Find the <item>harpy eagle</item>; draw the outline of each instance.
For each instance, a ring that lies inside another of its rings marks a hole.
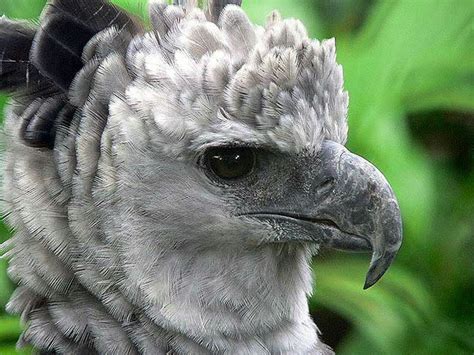
[[[319,340],[318,331],[308,312],[307,296],[312,290],[310,259],[321,246],[373,253],[365,287],[373,285],[387,269],[401,245],[401,220],[398,204],[387,181],[373,165],[346,150],[348,94],[343,90],[342,67],[336,63],[334,40],[320,41],[310,39],[302,22],[271,13],[264,28],[252,24],[240,6],[241,0],[210,0],[205,11],[198,8],[195,1],[149,2],[150,27],[104,0],[50,0],[37,25],[0,18],[0,89],[12,94],[5,121],[6,143],[4,189],[6,218],[15,235],[3,246],[9,265],[9,276],[19,284],[6,310],[21,315],[27,326],[18,344],[30,344],[44,353],[73,354],[326,354],[332,351]]]

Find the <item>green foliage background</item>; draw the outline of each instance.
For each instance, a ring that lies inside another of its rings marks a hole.
[[[330,310],[347,321],[351,330],[341,335],[336,349],[339,354],[472,354],[474,350],[474,68],[474,0],[244,0],[244,7],[256,22],[263,23],[266,15],[276,8],[286,17],[297,17],[304,21],[312,35],[318,39],[336,36],[339,62],[344,66],[346,87],[350,95],[350,148],[373,162],[384,172],[399,198],[405,226],[405,241],[395,263],[379,284],[367,291],[362,291],[363,279],[368,266],[369,256],[326,253],[315,259],[316,293],[309,302],[318,322],[318,309]],[[21,329],[18,319],[1,313],[14,286],[6,276],[6,261],[0,261],[0,355],[20,353],[14,345]],[[12,18],[37,18],[45,0],[0,0],[0,13]],[[146,6],[142,0],[115,0],[118,4],[144,17]],[[323,336],[340,331],[329,324],[323,330]],[[1,226],[0,241],[8,238],[9,232]],[[0,107],[6,99],[0,98]]]

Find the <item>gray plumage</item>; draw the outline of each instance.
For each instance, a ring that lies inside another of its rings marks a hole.
[[[7,33],[1,49],[13,58],[27,58],[34,80],[21,80],[26,72],[24,62],[0,72],[0,88],[13,92],[5,123],[6,144],[4,186],[6,220],[15,230],[14,236],[2,246],[9,261],[9,276],[19,284],[6,309],[21,316],[27,325],[19,344],[31,344],[39,350],[70,354],[328,354],[332,351],[319,340],[317,328],[308,314],[307,295],[313,290],[309,262],[321,244],[345,250],[373,250],[373,256],[365,287],[375,284],[389,266],[401,244],[401,223],[397,202],[385,178],[370,164],[346,150],[348,94],[343,90],[342,67],[336,63],[335,40],[319,41],[310,39],[300,20],[283,20],[275,11],[264,28],[251,23],[238,1],[210,1],[206,11],[196,8],[196,1],[175,1],[173,5],[154,0],[149,3],[152,31],[146,32],[138,20],[102,0],[54,0],[47,5],[37,30],[1,18],[0,31]],[[217,147],[242,147],[258,157],[249,175],[235,181],[222,180],[209,172],[209,165],[202,159]]]

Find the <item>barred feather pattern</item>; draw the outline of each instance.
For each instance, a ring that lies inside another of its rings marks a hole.
[[[265,28],[253,25],[240,7],[217,1],[211,4],[211,16],[189,4],[168,5],[161,1],[151,1],[149,9],[153,27],[152,32],[136,34],[129,28],[112,24],[91,37],[82,52],[82,66],[65,93],[60,85],[38,98],[30,88],[18,91],[9,105],[5,123],[6,145],[4,187],[6,219],[16,232],[4,246],[9,263],[9,276],[19,284],[7,307],[11,313],[20,314],[27,325],[18,345],[31,344],[37,349],[65,354],[328,354],[332,351],[319,340],[317,328],[309,317],[306,297],[312,290],[309,260],[314,251],[303,245],[254,244],[254,240],[265,241],[267,231],[256,225],[242,236],[238,222],[227,214],[211,186],[205,184],[191,162],[208,147],[223,144],[254,144],[284,151],[317,150],[323,139],[346,143],[348,94],[343,90],[342,68],[335,61],[335,41],[310,40],[303,25],[297,20],[282,20],[277,13],[271,15]],[[53,111],[54,131],[52,147],[30,145],[24,132],[33,115],[52,100],[59,105]]]

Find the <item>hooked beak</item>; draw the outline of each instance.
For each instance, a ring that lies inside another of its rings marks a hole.
[[[247,216],[266,221],[282,230],[291,230],[291,233],[282,233],[287,236],[277,241],[304,241],[315,242],[324,246],[347,251],[372,251],[372,258],[365,282],[364,289],[371,287],[383,276],[397,254],[402,242],[402,224],[398,203],[389,184],[381,172],[366,160],[350,152],[343,146],[331,141],[325,141],[316,158],[312,158],[313,173],[305,177],[305,185],[311,188],[289,188],[285,199],[295,202],[290,204],[283,203],[264,212],[246,213]]]

